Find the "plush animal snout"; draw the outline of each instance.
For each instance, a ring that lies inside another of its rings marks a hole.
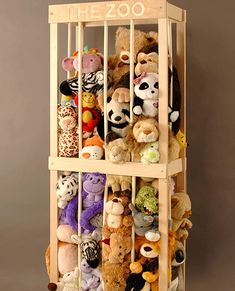
[[[143,133],[146,135],[150,134],[152,131],[148,129],[144,129],[146,130],[143,130]]]
[[[118,117],[115,117],[115,121],[120,121],[122,118],[120,116],[116,116]]]
[[[130,62],[130,53],[128,51],[124,51],[122,52],[121,52],[120,56],[120,60],[124,63],[129,64]]]
[[[139,63],[142,64],[147,64],[147,61],[145,60],[143,60]]]
[[[84,153],[83,152],[82,157],[86,159],[90,158],[90,153]]]
[[[144,247],[144,251],[148,252],[152,251],[152,248],[150,247]]]
[[[71,120],[69,119],[64,119],[63,122],[64,125],[69,126],[71,124]]]
[[[115,198],[112,200],[114,203],[118,203],[119,201],[119,200]]]

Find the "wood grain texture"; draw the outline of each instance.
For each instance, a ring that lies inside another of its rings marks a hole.
[[[58,148],[57,120],[57,113],[58,91],[58,24],[51,24],[50,27],[50,155],[57,158]],[[58,249],[57,231],[58,221],[57,197],[56,195],[56,186],[58,175],[58,171],[54,170],[50,172],[50,263],[50,282],[58,282],[58,255],[57,257]]]
[[[168,19],[159,19],[158,31],[159,35],[159,126],[160,136],[159,140],[160,158],[160,163],[168,165]],[[159,179],[159,230],[161,234],[161,248],[159,258],[159,290],[161,291],[168,290],[168,228],[169,206],[168,181],[168,177],[164,179]]]
[[[166,17],[166,0],[130,0],[128,1],[110,1],[106,2],[84,3],[76,4],[54,5],[49,6],[49,23],[58,23],[79,22],[77,21],[85,22],[110,21],[122,20],[139,19],[153,19]]]

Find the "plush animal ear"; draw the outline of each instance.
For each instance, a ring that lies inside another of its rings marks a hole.
[[[107,135],[105,140],[107,145],[108,144],[110,143],[110,142],[115,140],[119,138],[119,136],[115,133],[110,131]]]
[[[172,209],[176,207],[178,205],[179,201],[179,197],[173,195],[171,198],[171,207]]]
[[[78,57],[76,57],[73,61],[73,66],[78,72]]]
[[[67,72],[72,71],[74,68],[73,64],[74,60],[74,58],[72,57],[67,57],[63,59],[62,62],[62,68]]]
[[[83,173],[82,178],[82,180],[83,182],[87,180],[89,174],[87,173]]]

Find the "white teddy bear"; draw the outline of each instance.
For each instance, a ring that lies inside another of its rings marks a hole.
[[[119,228],[122,224],[122,215],[124,211],[124,207],[121,202],[122,200],[116,197],[106,203],[105,208],[106,212],[108,213],[107,220],[108,227],[115,228]]]
[[[64,275],[57,284],[51,283],[48,285],[48,289],[50,290],[65,291],[78,291],[80,290],[79,286],[78,273],[79,273],[78,268],[75,268],[75,270],[71,272],[69,272],[65,274]]]

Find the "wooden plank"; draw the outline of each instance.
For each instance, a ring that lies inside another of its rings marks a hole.
[[[167,166],[164,164],[154,164],[146,165],[141,163],[129,162],[122,164],[115,164],[109,161],[103,160],[87,160],[75,158],[63,158],[59,157],[55,158],[53,157],[49,157],[49,170],[59,170],[79,172],[95,172],[99,171],[100,173],[116,175],[122,175],[140,177],[165,178],[166,178],[166,170]]]
[[[160,132],[159,145],[160,152],[161,154],[160,163],[168,165],[168,36],[168,19],[159,19],[159,24],[158,28],[159,36],[159,128]],[[169,209],[168,178],[163,179],[159,179],[159,230],[161,234],[161,248],[159,258],[159,291],[164,291],[168,290],[168,223]]]
[[[49,6],[49,23],[56,23],[81,22],[85,22],[110,21],[136,19],[147,19],[166,18],[166,0],[130,0],[128,1],[110,1],[104,2],[84,3],[76,4],[54,5]]]
[[[68,57],[72,56],[72,31],[73,27],[72,23],[68,23],[68,31],[67,35],[68,39],[67,48],[67,55]],[[67,72],[67,78],[70,79],[68,78],[72,77],[73,72],[71,71],[72,72]]]
[[[177,68],[181,89],[181,94],[182,98],[181,105],[181,110],[180,108],[181,115],[180,128],[182,132],[186,135],[186,79],[186,11],[184,11],[184,22],[178,23],[176,27],[177,39]],[[185,161],[183,165],[182,173],[177,175],[176,186],[178,191],[183,191],[187,192],[187,172],[186,153],[186,149],[181,149],[181,158]],[[183,268],[184,286],[184,290],[186,290],[186,285],[185,281],[186,271],[185,262]],[[186,251],[186,242],[184,242],[185,253]]]
[[[57,158],[58,148],[57,120],[57,113],[58,91],[58,24],[51,24],[50,27],[50,155]],[[57,237],[58,215],[57,201],[56,190],[56,186],[58,175],[57,170],[50,171],[50,282],[58,282],[58,242]]]
[[[184,11],[183,9],[169,3],[167,3],[167,17],[175,21],[180,22],[184,20]]]
[[[171,176],[179,173],[182,172],[184,160],[183,162],[182,159],[177,159],[169,163],[168,168],[168,176]]]

